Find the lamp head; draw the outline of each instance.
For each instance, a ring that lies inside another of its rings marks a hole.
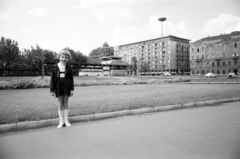
[[[164,17],[159,18],[157,19],[162,22],[166,20],[168,18]]]

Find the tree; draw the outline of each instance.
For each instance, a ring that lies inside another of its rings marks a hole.
[[[37,60],[34,54],[34,51],[31,49],[23,49],[22,53],[21,54],[21,61],[22,69],[25,70],[32,70],[39,69],[41,68],[41,64],[39,67],[39,62],[40,64],[39,60]]]
[[[140,71],[144,72],[149,71],[149,67],[148,63],[142,62],[142,63],[140,67]]]
[[[17,62],[19,58],[20,51],[19,50],[18,43],[15,41],[10,39],[6,39],[3,37],[1,37],[0,46],[0,63],[6,65],[9,69],[9,67],[13,67]]]
[[[79,51],[77,51],[76,54],[75,62],[80,63],[87,63],[87,59],[86,55],[82,55],[84,54]]]
[[[41,75],[43,80],[44,74],[44,68],[45,54],[44,50],[37,44],[36,43],[36,47],[35,49],[32,45],[31,48],[33,50],[31,50],[33,57],[33,63],[37,63],[36,62],[40,64],[42,72]]]
[[[20,55],[20,60],[19,64],[21,65],[23,71],[24,70],[30,70],[30,69],[34,71],[36,69],[42,69],[45,73],[45,62],[53,62],[57,63],[58,59],[57,58],[57,53],[50,50],[46,50],[42,49],[38,46],[36,48],[32,47],[32,49],[23,49],[23,50]],[[44,57],[44,61],[42,61],[41,55],[38,53],[37,48],[42,50],[42,53]],[[43,66],[42,63],[44,64],[44,68],[41,66]]]
[[[43,50],[45,58],[45,62],[53,62],[57,63],[59,60],[57,56],[57,53],[50,50]]]
[[[135,76],[137,73],[137,59],[134,55],[131,60],[132,72],[133,70]]]

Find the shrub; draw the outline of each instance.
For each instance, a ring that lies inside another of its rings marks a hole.
[[[50,85],[50,77],[49,76],[45,76],[44,79],[41,79],[41,77],[37,77],[32,80],[31,82],[34,84],[35,88],[48,88]]]
[[[50,81],[49,83],[50,78],[46,78],[42,80],[41,81],[40,77],[38,77],[32,80],[12,80],[4,81],[0,81],[0,89],[22,89],[39,88],[45,88],[49,87]]]
[[[84,86],[103,85],[124,85],[143,84],[155,84],[170,83],[189,82],[191,81],[188,79],[177,78],[175,79],[162,80],[160,79],[130,79],[110,80],[88,80],[80,81],[82,80],[77,80],[74,82],[75,86]],[[32,80],[16,80],[0,81],[0,89],[21,89],[40,88],[49,88],[50,84],[50,77],[48,76],[46,76],[42,79],[40,75],[39,77],[37,77]]]

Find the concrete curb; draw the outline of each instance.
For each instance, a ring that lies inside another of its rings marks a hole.
[[[217,105],[223,103],[233,102],[240,101],[240,97],[235,98],[223,99],[218,100],[204,101],[192,103],[177,104],[175,105],[161,106],[146,108],[130,110],[126,110],[113,112],[104,113],[88,115],[81,116],[69,117],[69,121],[72,123],[76,123],[83,122],[91,121],[102,120],[110,118],[114,118],[124,116],[137,115],[146,114],[150,113],[167,111],[174,110],[189,108]],[[23,122],[12,124],[0,125],[0,134],[12,132],[29,130],[34,129],[49,127],[56,126],[58,125],[59,119],[51,119],[47,120],[35,121],[27,122]]]
[[[78,116],[74,117],[69,117],[69,122],[72,123],[84,122],[91,121],[95,119],[95,115],[93,114],[91,115]],[[58,125],[59,119],[55,119],[57,120],[57,124],[53,125],[54,126]]]
[[[46,122],[47,124],[46,120],[42,120],[40,121],[25,122],[21,122],[16,124],[17,126],[17,131],[21,131],[33,129],[42,128],[47,126]]]
[[[240,82],[181,82],[184,84],[240,84]]]

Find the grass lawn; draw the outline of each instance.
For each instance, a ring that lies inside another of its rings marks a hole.
[[[113,80],[125,80],[140,79],[144,80],[151,79],[165,80],[172,79],[180,78],[185,79],[190,79],[192,83],[193,82],[240,82],[240,80],[239,78],[235,78],[229,79],[226,77],[209,78],[205,78],[205,76],[193,75],[191,76],[110,76],[92,77],[84,77],[74,76],[74,80],[77,81],[85,81],[92,80],[96,81]],[[29,76],[25,77],[24,76],[22,77],[0,77],[0,81],[17,80],[30,81],[37,77],[36,76],[28,77]],[[44,79],[48,79],[49,77],[50,76],[45,76]],[[40,75],[36,78],[41,79]]]
[[[91,114],[139,108],[148,107],[162,106],[179,103],[185,103],[201,101],[239,97],[240,93],[240,84],[193,84],[150,84],[146,85],[117,85],[99,86],[75,87],[75,95],[69,99],[70,116],[74,116]],[[42,89],[8,90],[0,90],[0,124],[19,122],[24,121],[33,121],[45,119],[57,118],[57,101],[55,97],[50,96],[49,89],[47,88],[40,88]]]
[[[4,81],[13,80],[31,80],[35,78],[37,77],[35,76],[28,76],[24,77],[26,76],[20,77],[21,76],[13,77],[2,77],[1,75],[0,80],[0,81]]]
[[[36,76],[25,76],[27,77],[23,76],[19,76],[15,77],[0,77],[0,81],[4,81],[15,80],[29,80],[29,81],[34,79],[35,77],[36,79]],[[108,80],[117,79],[119,78],[106,77],[108,76],[100,77],[84,77],[74,76],[74,79],[77,80],[85,80],[83,81],[88,80]],[[45,79],[50,77],[48,76],[44,76]],[[38,76],[37,78],[41,79],[41,76]]]

